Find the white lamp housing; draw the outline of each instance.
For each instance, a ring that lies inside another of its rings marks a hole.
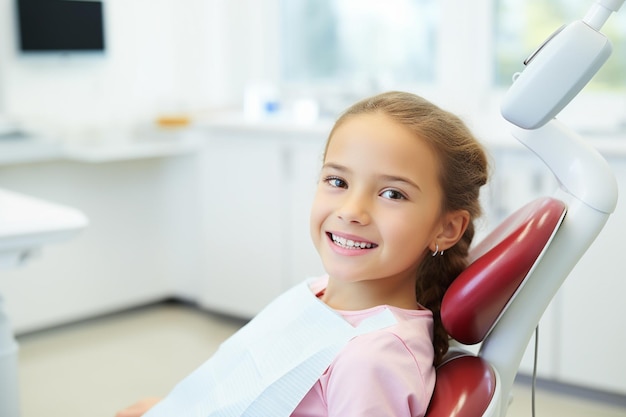
[[[535,129],[542,126],[557,115],[583,88],[610,56],[612,49],[610,42],[605,36],[582,21],[576,21],[555,33],[535,52],[525,61],[527,67],[518,75],[502,103],[501,110],[503,117],[512,123],[524,129]]]

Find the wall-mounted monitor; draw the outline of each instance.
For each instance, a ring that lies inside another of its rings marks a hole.
[[[105,45],[103,9],[102,1],[96,0],[16,0],[17,10],[17,24],[19,49],[24,52],[92,52],[104,51]]]

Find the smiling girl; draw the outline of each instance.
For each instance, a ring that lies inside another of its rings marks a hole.
[[[295,416],[417,416],[425,413],[435,383],[434,365],[438,364],[448,348],[448,336],[441,324],[439,310],[444,292],[457,275],[465,268],[468,249],[474,234],[473,220],[480,215],[479,190],[487,181],[487,160],[482,147],[457,117],[412,94],[391,92],[363,100],[350,108],[339,118],[330,134],[311,215],[311,234],[328,276],[319,281],[318,295],[330,307],[340,312],[345,319],[355,324],[382,308],[389,308],[398,320],[397,324],[351,340],[296,409]],[[304,411],[308,406],[316,411]]]
[[[240,373],[246,377],[232,381],[235,391],[255,387],[254,377],[260,380],[256,393],[239,408],[244,412],[226,414],[213,404],[198,405],[180,393],[198,392],[198,396],[210,396],[216,389],[202,375],[191,380],[147,416],[190,415],[229,415],[315,417],[341,417],[424,416],[435,385],[435,369],[448,349],[448,336],[441,323],[439,312],[444,291],[466,266],[469,246],[474,234],[474,219],[480,215],[479,190],[487,181],[487,160],[483,148],[458,117],[413,94],[391,91],[366,99],[349,108],[336,122],[327,142],[319,181],[311,213],[311,236],[325,268],[326,275],[306,283],[303,297],[287,292],[241,330],[244,335],[223,343],[208,374],[223,390],[208,403],[241,394],[224,390],[225,381]],[[148,400],[118,413],[118,417],[140,416],[158,400]],[[267,376],[279,362],[289,363],[276,379]],[[251,356],[255,357],[254,373],[244,373],[242,364]],[[226,357],[233,366],[223,366]],[[207,393],[197,389],[201,382]]]

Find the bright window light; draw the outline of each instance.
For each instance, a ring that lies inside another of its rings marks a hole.
[[[388,0],[383,2],[378,0],[281,0],[282,30],[282,79],[287,82],[312,83],[337,83],[348,87],[352,85],[400,83],[404,84],[429,83],[434,81],[438,9],[436,0]]]
[[[561,26],[576,20],[582,20],[594,0],[496,0],[494,18],[495,62],[494,81],[497,86],[508,86],[511,81],[511,75],[523,69],[522,60],[544,41],[547,37]],[[601,31],[611,42],[618,53],[613,53],[607,62],[589,85],[589,90],[598,92],[623,91],[626,87],[626,10],[620,10],[620,12],[612,15]]]

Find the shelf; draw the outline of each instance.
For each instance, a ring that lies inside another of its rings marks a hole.
[[[128,160],[174,156],[195,152],[202,146],[203,142],[197,130],[189,129],[181,132],[155,131],[137,138],[131,136],[110,138],[112,140],[86,141],[75,141],[67,142],[34,136],[3,137],[0,141],[0,166],[60,160],[66,160],[89,163],[101,163]]]
[[[100,163],[127,160],[152,158],[181,155],[197,151],[202,145],[202,140],[196,135],[191,132],[168,138],[162,138],[155,140],[139,140],[113,141],[109,143],[81,144],[83,143],[68,144],[63,147],[63,155],[64,159],[81,162],[94,163]]]
[[[0,165],[20,164],[45,161],[62,158],[63,152],[60,142],[38,137],[26,137],[19,134],[14,136],[2,136],[0,139]]]
[[[312,122],[300,122],[283,117],[278,116],[257,120],[246,119],[242,114],[232,113],[216,115],[198,122],[198,127],[213,131],[236,133],[259,133],[301,135],[323,135],[325,138],[329,133],[333,125],[333,121],[325,119]]]

